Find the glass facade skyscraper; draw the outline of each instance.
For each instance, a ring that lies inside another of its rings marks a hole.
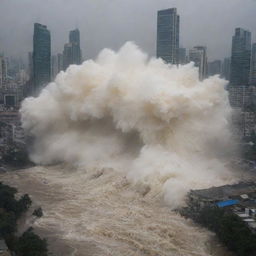
[[[34,87],[33,89],[33,93],[37,92],[45,85],[50,82],[51,78],[51,39],[50,32],[47,28],[47,26],[37,23],[35,23],[34,26],[33,47],[33,83]]]
[[[230,83],[235,86],[240,85],[248,85],[249,81],[250,68],[251,48],[251,33],[241,28],[236,28],[235,30],[235,34],[232,39],[232,47],[231,66]]]
[[[180,19],[178,14],[177,16],[177,9],[175,8],[170,8],[172,9],[167,9],[158,11],[157,22],[157,56],[158,58],[162,58],[165,62],[173,64],[178,64],[179,60],[179,31]]]

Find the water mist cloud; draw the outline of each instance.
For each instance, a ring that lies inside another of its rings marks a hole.
[[[140,184],[147,184],[151,190],[162,193],[167,201],[174,208],[182,203],[185,194],[189,189],[208,187],[212,185],[220,185],[234,180],[233,175],[227,168],[228,159],[227,155],[232,147],[232,135],[229,128],[229,122],[231,111],[228,101],[228,95],[224,88],[227,82],[215,76],[203,81],[199,81],[197,68],[192,63],[178,67],[165,64],[161,59],[150,58],[132,43],[128,42],[117,52],[106,49],[101,52],[95,61],[91,60],[84,62],[81,66],[72,65],[66,71],[59,74],[54,82],[50,83],[37,98],[28,98],[23,102],[21,111],[23,126],[27,133],[35,137],[35,143],[31,158],[34,162],[41,164],[49,164],[61,161],[72,163],[90,169],[112,168],[125,174],[130,181]]]

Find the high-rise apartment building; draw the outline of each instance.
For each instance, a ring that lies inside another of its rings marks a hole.
[[[80,33],[78,29],[77,29],[70,31],[69,36],[69,43],[68,43],[64,45],[63,58],[63,65],[64,71],[69,65],[74,64],[81,64],[81,58],[80,39]]]
[[[158,11],[157,22],[157,58],[162,58],[165,62],[173,64],[178,64],[179,60],[179,35],[180,19],[178,14],[177,16],[177,9],[175,8],[170,8],[172,9],[167,9]]]
[[[256,44],[255,42],[252,46],[251,62],[250,77],[250,85],[256,86]]]
[[[207,74],[207,56],[206,47],[202,46],[195,46],[194,48],[189,50],[189,61],[191,61],[195,63],[195,66],[199,68],[199,79],[202,80],[206,78]]]
[[[251,33],[241,28],[236,28],[235,30],[235,34],[232,39],[232,46],[231,67],[230,82],[232,86],[244,85],[248,85],[249,81],[250,68],[251,48]]]
[[[50,32],[47,28],[47,26],[37,23],[35,23],[34,26],[33,47],[33,82],[34,88],[33,93],[35,93],[39,91],[43,86],[50,82],[51,78],[51,39]]]

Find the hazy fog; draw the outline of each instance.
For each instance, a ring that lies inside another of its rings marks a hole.
[[[68,42],[68,34],[69,30],[79,27],[81,34],[81,45],[84,59],[94,58],[101,48],[109,47],[113,49],[118,49],[125,41],[133,41],[150,54],[155,56],[156,32],[156,18],[157,10],[165,8],[177,7],[181,18],[181,46],[189,48],[199,44],[208,46],[208,55],[210,59],[222,58],[230,55],[231,38],[235,27],[239,26],[250,30],[253,34],[255,40],[256,28],[256,0],[71,0],[0,0],[0,52],[4,52],[6,56],[27,56],[27,52],[32,50],[33,23],[38,22],[47,25],[51,32],[52,40],[52,53],[62,52],[64,43]]]

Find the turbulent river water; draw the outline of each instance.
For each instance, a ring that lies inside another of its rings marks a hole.
[[[108,169],[86,171],[82,169],[78,170],[71,170],[71,167],[61,165],[48,167],[38,167],[12,172],[8,172],[0,175],[0,179],[7,184],[17,187],[20,193],[29,193],[35,203],[42,206],[44,213],[43,217],[34,221],[32,225],[39,234],[46,237],[49,243],[50,250],[57,256],[73,255],[78,256],[108,256],[126,256],[130,255],[147,256],[171,256],[204,256],[211,255],[226,256],[230,254],[217,243],[213,234],[199,227],[170,210],[163,201],[162,194],[157,189],[151,190],[147,187],[131,184],[121,173]],[[27,218],[27,224],[31,224],[31,220]]]

